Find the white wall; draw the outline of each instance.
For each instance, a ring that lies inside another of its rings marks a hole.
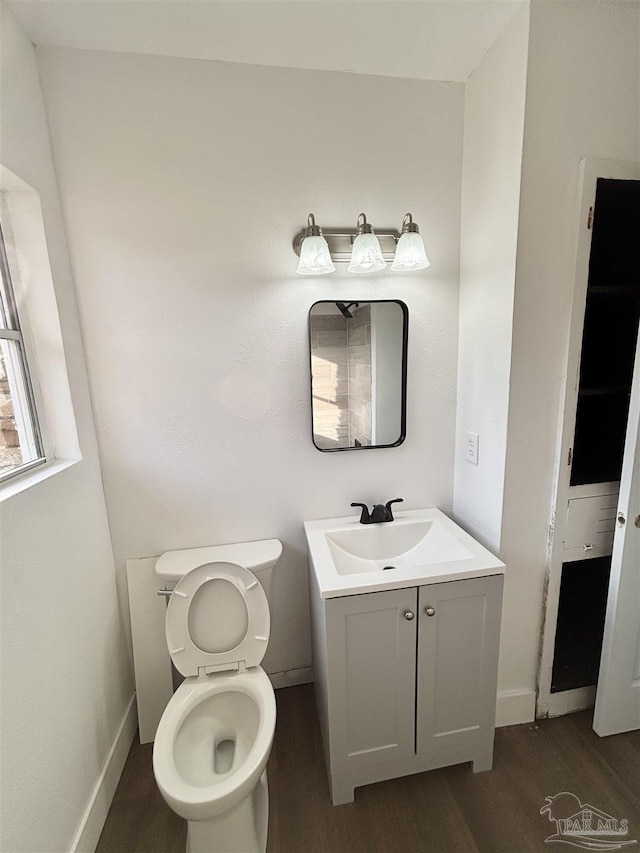
[[[637,160],[639,153],[639,54],[638,7],[623,4],[534,0],[531,8],[530,39],[514,321],[505,490],[501,555],[510,569],[505,602],[500,682],[514,689],[533,689],[536,683],[541,615],[558,429],[568,339],[573,278],[579,162],[582,157]]]
[[[460,309],[454,508],[456,520],[497,554],[500,546],[507,429],[511,343],[527,67],[529,9],[521,10],[492,46],[465,86],[465,101],[461,230]],[[466,461],[467,430],[480,434],[478,465]]]
[[[115,586],[115,577],[80,332],[43,104],[33,48],[6,9],[2,10],[2,128],[0,157],[4,165],[40,192],[82,458],[79,462],[1,502],[0,551],[2,595],[1,643],[2,647],[2,850],[17,853],[68,851],[133,693]]]
[[[130,55],[51,49],[38,52],[75,273],[116,559],[121,574],[125,559],[172,549],[277,536],[284,542],[284,554],[274,576],[272,637],[265,667],[271,672],[306,667],[310,661],[303,519],[349,514],[352,499],[373,502],[403,495],[406,508],[435,505],[451,512],[457,342],[459,209],[463,106],[462,85]],[[307,323],[308,308],[318,299],[402,298],[410,308],[408,440],[398,449],[320,454],[311,441]],[[408,210],[420,225],[433,266],[423,274],[364,278],[342,274],[317,280],[296,277],[291,241],[311,210],[325,227],[352,223],[363,210],[374,225],[397,227]]]

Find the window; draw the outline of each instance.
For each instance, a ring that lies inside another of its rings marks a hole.
[[[45,461],[42,441],[28,368],[23,337],[19,321],[15,294],[8,262],[4,237],[0,226],[0,269],[1,273],[0,288],[0,482]]]

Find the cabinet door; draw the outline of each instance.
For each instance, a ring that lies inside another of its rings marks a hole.
[[[423,753],[471,746],[491,736],[494,729],[502,590],[502,575],[421,586],[419,592],[419,611],[416,752]]]
[[[365,594],[333,599],[327,602],[327,639],[330,673],[329,695],[332,765],[355,768],[414,754],[415,665],[417,611],[417,588]]]

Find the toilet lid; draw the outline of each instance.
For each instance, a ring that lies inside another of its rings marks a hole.
[[[177,584],[169,600],[166,615],[166,636],[169,652],[176,668],[185,676],[202,674],[200,668],[206,667],[205,672],[250,668],[259,665],[266,651],[270,629],[269,609],[266,594],[256,577],[246,568],[229,562],[216,562],[200,566],[188,572]]]

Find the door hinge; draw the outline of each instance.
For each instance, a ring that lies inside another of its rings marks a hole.
[[[567,464],[570,467],[572,463],[572,448],[570,447],[568,451]]]
[[[593,206],[590,206],[588,215],[587,226],[588,229],[591,230],[593,225],[593,210],[594,210]]]

